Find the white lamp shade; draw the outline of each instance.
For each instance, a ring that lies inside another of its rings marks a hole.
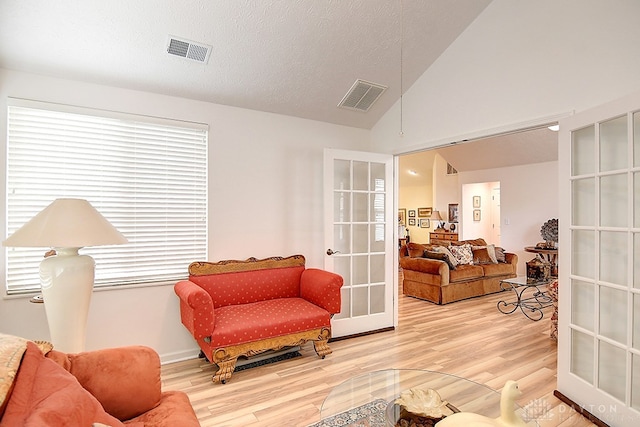
[[[40,247],[67,248],[119,244],[127,243],[127,239],[103,216],[87,201],[82,199],[62,198],[54,201],[4,241],[2,245],[10,247]]]

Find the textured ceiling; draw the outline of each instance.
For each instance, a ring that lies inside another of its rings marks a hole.
[[[405,92],[491,1],[488,0],[108,0],[0,0],[0,67],[165,94],[363,128],[371,128],[399,97],[401,82]],[[357,78],[385,85],[390,87],[367,113],[338,109],[337,105]],[[205,65],[166,54],[168,35],[184,38],[213,46],[209,62]],[[400,62],[402,50],[402,81]]]

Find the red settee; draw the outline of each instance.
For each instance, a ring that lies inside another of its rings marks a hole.
[[[180,391],[161,392],[160,363],[158,355],[153,349],[141,346],[122,347],[72,354],[68,354],[53,350],[51,344],[44,342],[34,342],[15,336],[0,334],[0,427],[56,427],[60,426],[79,427],[99,426],[160,427],[196,427],[200,425],[187,395]]]
[[[259,260],[252,258],[245,261],[229,260],[215,263],[205,262],[194,262],[189,267],[189,280],[180,281],[175,286],[175,291],[180,299],[181,321],[193,336],[207,359],[219,368],[212,378],[214,382],[225,383],[233,373],[238,357],[256,355],[267,351],[302,345],[309,341],[313,341],[316,353],[322,358],[331,352],[327,342],[331,336],[331,316],[340,312],[342,276],[319,269],[305,269],[305,258],[301,254],[286,258],[276,257]]]

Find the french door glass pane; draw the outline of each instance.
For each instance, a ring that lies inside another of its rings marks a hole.
[[[633,260],[640,260],[640,233],[633,233]],[[640,262],[635,261],[633,267],[634,267],[633,288],[640,288]]]
[[[369,297],[368,293],[369,288],[366,286],[359,287],[355,287],[352,289],[353,299],[353,310],[352,315],[353,317],[360,316],[365,316],[369,314]]]
[[[334,246],[333,250],[339,252],[343,254],[350,254],[350,243],[351,239],[350,230],[350,226],[342,224],[335,224],[334,227]]]
[[[587,174],[591,174],[595,172],[595,160],[594,156],[595,144],[595,126],[594,125],[572,132],[571,152],[572,154],[571,167],[571,175],[575,176]]]
[[[366,224],[353,224],[353,253],[368,253],[369,249],[368,238],[369,234],[368,232],[369,226]]]
[[[378,285],[376,286],[371,286],[371,314],[379,313],[383,313],[385,310],[385,285]]]
[[[625,398],[626,379],[625,377],[626,369],[626,350],[612,345],[604,341],[600,341],[599,350],[599,369],[598,382],[599,388],[624,402]]]
[[[571,273],[578,276],[595,279],[595,232],[588,230],[572,230],[571,234],[572,236]]]
[[[632,361],[632,379],[631,402],[631,406],[636,409],[640,410],[640,356],[636,354],[633,354]]]
[[[572,312],[572,323],[593,332],[595,330],[594,326],[595,290],[595,285],[592,283],[573,279],[571,283],[572,288],[571,292]]]
[[[634,127],[633,135],[633,139],[634,163],[634,167],[640,167],[640,112],[633,113],[633,129]]]
[[[600,290],[599,306],[600,318],[600,325],[599,329],[600,335],[611,339],[620,343],[626,343],[627,329],[627,292],[601,285]]]
[[[572,349],[570,370],[574,374],[588,382],[593,384],[593,379],[594,367],[593,363],[594,359],[594,341],[592,337],[576,330],[571,330],[571,345]]]
[[[600,266],[600,280],[625,286],[627,285],[627,233],[623,232],[610,232],[604,231],[600,233],[600,254],[599,258]]]
[[[352,193],[339,191],[334,193],[334,222],[349,222],[351,217],[350,215],[351,209],[351,205],[350,194]]]
[[[350,162],[347,160],[334,160],[334,178],[333,176],[334,188],[336,190],[351,190]]]
[[[633,173],[633,196],[634,194],[633,207],[634,213],[633,218],[634,228],[640,228],[640,172]],[[640,145],[637,149],[640,150]]]
[[[633,321],[632,328],[633,326],[632,347],[639,350],[640,350],[640,294],[633,294]],[[640,372],[637,373],[640,374]],[[640,396],[637,397],[640,398]]]
[[[600,128],[600,171],[607,171],[623,169],[627,169],[628,156],[627,115],[601,123]]]
[[[595,225],[595,178],[586,178],[572,181],[572,225],[585,226],[591,226]]]
[[[369,163],[367,162],[353,161],[353,189],[357,191],[367,191],[369,188]]]
[[[606,203],[600,203],[601,225],[608,227],[626,227],[628,215],[627,209],[628,205],[628,196],[627,173],[604,176],[600,179],[600,196]]]

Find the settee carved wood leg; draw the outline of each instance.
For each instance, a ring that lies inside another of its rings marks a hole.
[[[325,356],[332,353],[332,351],[328,345],[328,339],[325,339],[321,340],[313,341],[315,351],[318,356],[324,360]]]
[[[226,381],[230,379],[235,369],[236,361],[237,363],[237,358],[233,358],[228,360],[216,362],[218,369],[211,380],[215,383],[219,382],[226,385]]]

